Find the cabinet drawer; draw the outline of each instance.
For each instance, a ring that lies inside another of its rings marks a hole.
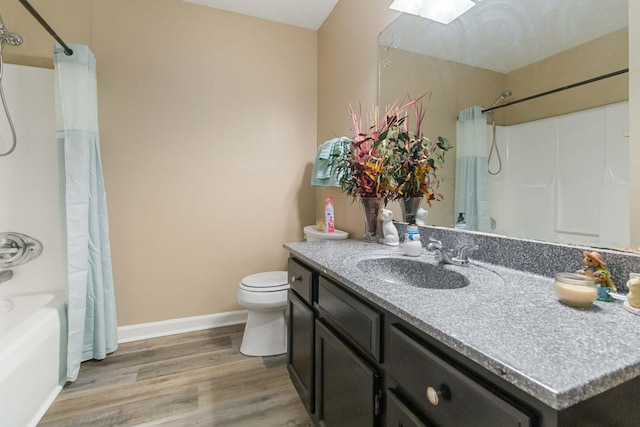
[[[289,258],[288,263],[288,281],[290,288],[296,292],[301,298],[309,304],[313,304],[313,272],[292,258]]]
[[[321,317],[325,318],[330,324],[348,337],[364,351],[374,357],[375,360],[380,361],[380,344],[381,314],[360,300],[340,288],[322,276],[319,278],[318,295],[318,305]]]
[[[524,413],[462,373],[401,330],[392,325],[390,329],[388,358],[390,375],[397,384],[396,391],[405,396],[424,412],[424,415],[438,425],[472,425],[476,427],[512,426],[517,427],[531,426],[532,420]]]

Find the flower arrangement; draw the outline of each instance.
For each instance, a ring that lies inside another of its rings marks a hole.
[[[375,197],[385,203],[389,200],[394,200],[425,196],[429,204],[431,200],[442,200],[443,196],[437,190],[441,181],[437,171],[443,166],[445,153],[452,147],[446,138],[440,136],[433,142],[422,134],[421,127],[425,114],[421,101],[425,96],[430,100],[430,93],[415,99],[410,98],[402,105],[397,101],[385,110],[383,117],[379,119],[379,110],[374,106],[368,118],[369,127],[363,128],[363,117],[361,109],[356,113],[349,104],[349,110],[354,130],[354,137],[344,152],[334,159],[342,190],[348,195],[354,198],[364,198]],[[414,130],[409,129],[409,112],[415,117]]]
[[[392,199],[395,191],[388,169],[388,156],[386,140],[389,132],[396,124],[398,117],[388,109],[382,121],[378,120],[378,111],[375,106],[369,115],[368,119],[370,126],[364,130],[362,122],[363,120],[361,108],[357,114],[349,104],[349,112],[352,120],[355,136],[350,140],[350,144],[340,158],[336,159],[339,179],[342,189],[346,194],[354,198],[366,198],[373,197],[384,200]]]
[[[437,191],[442,181],[438,173],[444,162],[446,152],[452,148],[448,140],[440,135],[433,142],[422,133],[421,128],[426,111],[418,101],[427,95],[427,101],[431,100],[429,93],[417,99],[413,100],[406,104],[405,117],[402,121],[403,129],[398,132],[391,151],[389,161],[392,179],[397,185],[394,199],[405,199],[413,197],[425,197],[430,207],[432,199],[438,201],[443,199],[443,195]],[[410,130],[408,116],[409,110],[413,113],[415,129]]]

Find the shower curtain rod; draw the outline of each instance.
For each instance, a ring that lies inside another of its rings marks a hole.
[[[566,90],[601,80],[619,75],[621,74],[628,73],[629,68],[624,69],[620,70],[582,81],[572,84],[551,90],[506,103],[493,107],[487,108],[482,110],[482,114],[483,113],[506,107],[519,103]]]
[[[44,28],[64,49],[64,53],[68,56],[73,55],[73,50],[69,48],[59,36],[55,32],[51,27],[32,6],[28,2],[27,0],[18,0],[25,8]]]

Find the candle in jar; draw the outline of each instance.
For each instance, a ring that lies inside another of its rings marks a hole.
[[[556,273],[555,288],[556,294],[561,302],[570,305],[582,307],[591,306],[597,295],[597,289],[594,280],[590,277],[583,275],[572,273]]]

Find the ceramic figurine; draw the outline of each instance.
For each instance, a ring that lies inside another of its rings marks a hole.
[[[426,226],[426,220],[428,215],[428,211],[422,208],[419,208],[416,212],[415,221],[417,226]]]
[[[391,246],[399,246],[399,237],[398,232],[392,221],[393,215],[392,211],[387,209],[382,209],[380,214],[383,224],[384,244]]]
[[[589,276],[593,278],[598,288],[598,295],[597,299],[600,301],[613,301],[613,298],[609,294],[610,291],[616,291],[616,287],[610,276],[610,272],[608,270],[601,254],[597,252],[592,252],[584,251],[583,253],[584,257],[583,262],[586,266],[586,268],[577,271],[577,273]]]
[[[627,301],[630,306],[637,309],[640,309],[640,273],[630,273],[630,279],[627,281],[626,285],[629,291],[627,297]]]

